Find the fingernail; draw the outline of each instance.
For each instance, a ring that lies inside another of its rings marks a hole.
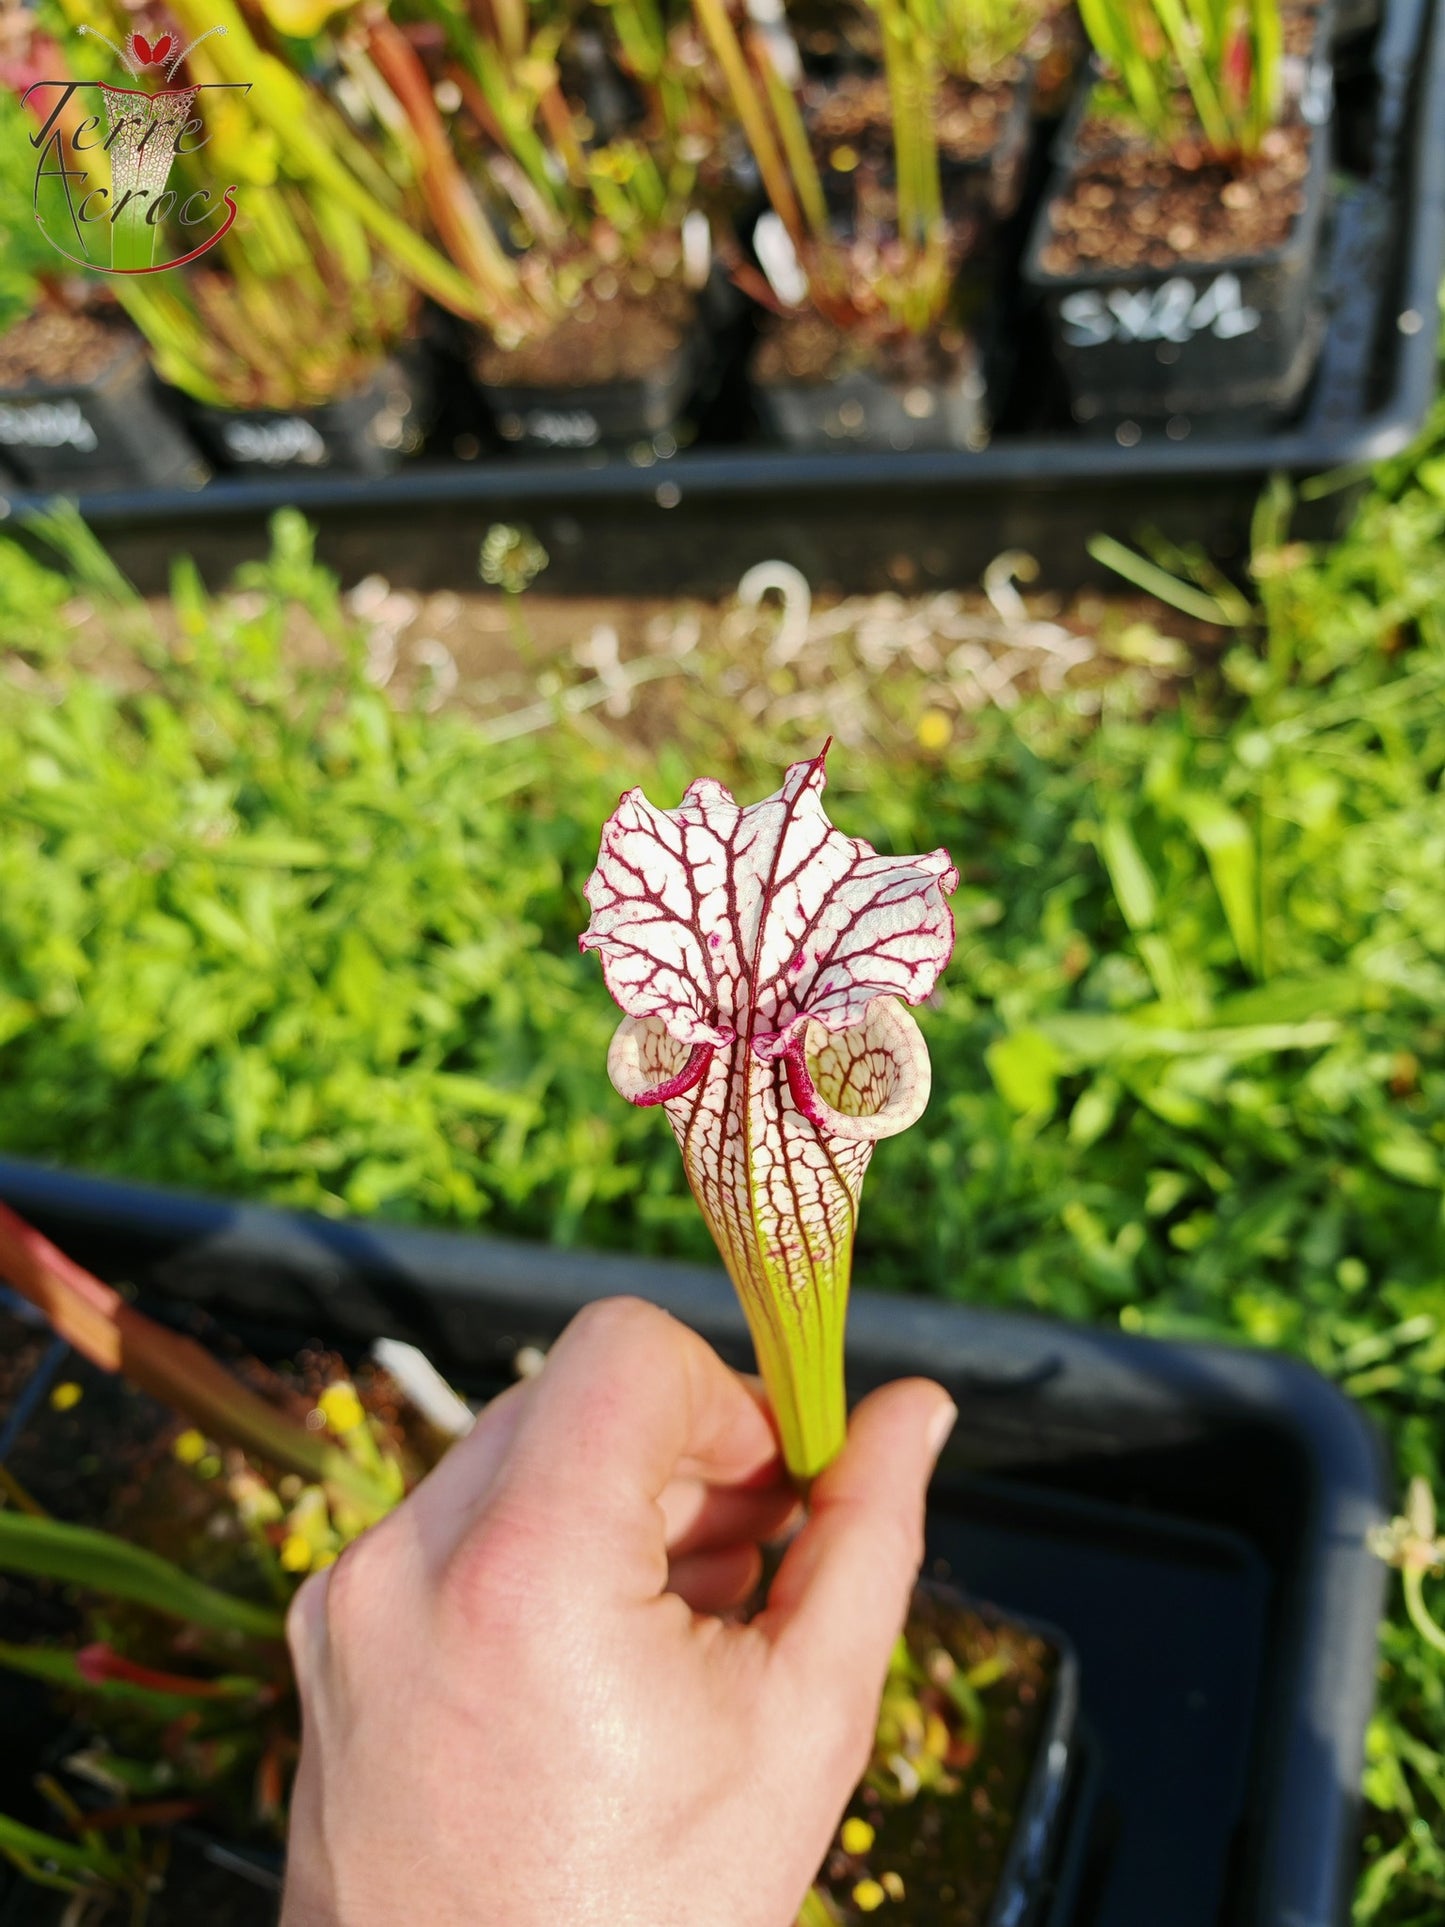
[[[927,1442],[932,1458],[936,1462],[957,1421],[958,1411],[957,1406],[950,1401],[935,1412],[929,1423]]]

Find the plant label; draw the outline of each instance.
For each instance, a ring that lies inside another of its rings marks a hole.
[[[1201,292],[1188,277],[1174,277],[1152,289],[1081,289],[1063,298],[1060,307],[1066,345],[1083,349],[1113,342],[1168,342],[1181,344],[1206,331],[1225,341],[1257,331],[1261,321],[1259,312],[1245,304],[1238,275],[1226,271],[1215,276]]]
[[[601,433],[597,420],[589,411],[580,408],[568,409],[532,409],[520,420],[521,434],[531,441],[555,448],[589,448],[597,444]]]
[[[67,399],[25,404],[0,404],[0,446],[56,449],[69,446],[83,453],[91,453],[99,446],[95,430],[75,399]]]
[[[321,466],[329,459],[325,442],[313,424],[300,417],[280,417],[267,420],[226,422],[221,432],[226,452],[236,460],[278,467],[295,465]]]

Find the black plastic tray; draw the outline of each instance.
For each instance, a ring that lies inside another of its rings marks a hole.
[[[494,519],[528,523],[552,556],[547,586],[562,590],[721,593],[747,568],[771,556],[794,562],[818,585],[850,589],[972,580],[1003,547],[1033,549],[1058,584],[1098,574],[1084,546],[1100,528],[1125,536],[1141,524],[1202,542],[1224,561],[1242,554],[1257,486],[1273,471],[1302,475],[1378,460],[1403,448],[1424,416],[1436,388],[1436,307],[1445,238],[1445,48],[1440,0],[1388,0],[1368,64],[1346,90],[1341,143],[1350,170],[1336,204],[1330,273],[1334,312],[1310,398],[1298,423],[1277,433],[1176,443],[1147,437],[1128,448],[1078,434],[1005,432],[981,452],[799,455],[749,444],[700,447],[643,468],[622,459],[509,459],[414,465],[385,480],[215,481],[201,492],[134,492],[85,498],[83,510],[142,588],[161,587],[173,555],[190,552],[214,578],[257,550],[266,516],[283,503],[299,504],[321,525],[321,554],[349,580],[377,569],[411,587],[464,586],[474,581],[478,541]],[[1318,508],[1306,532],[1322,532],[1339,518],[1340,497]],[[730,432],[726,400],[713,425]],[[22,514],[28,498],[13,496],[10,514]]]
[[[1048,1927],[1338,1927],[1347,1920],[1357,1854],[1358,1787],[1386,1574],[1364,1543],[1391,1496],[1377,1436],[1342,1395],[1304,1365],[1268,1354],[1217,1346],[1160,1343],[928,1301],[860,1293],[850,1313],[849,1367],[854,1390],[920,1370],[942,1380],[960,1402],[961,1420],[934,1483],[929,1551],[974,1593],[1063,1628],[1079,1652],[1083,1718],[1094,1739],[1093,1836],[1076,1847]],[[497,1383],[522,1344],[547,1341],[585,1301],[631,1291],[665,1304],[740,1362],[749,1356],[742,1317],[724,1280],[709,1270],[513,1243],[307,1218],[0,1160],[0,1195],[103,1276],[128,1282],[174,1317],[211,1316],[235,1330],[361,1344],[384,1331],[416,1341],[468,1389]]]

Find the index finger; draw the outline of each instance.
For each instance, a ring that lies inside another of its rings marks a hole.
[[[759,1486],[782,1479],[776,1432],[756,1393],[700,1336],[664,1311],[639,1299],[601,1300],[580,1313],[550,1351],[494,1482],[486,1510],[522,1511],[546,1522],[551,1540],[574,1566],[580,1556],[620,1594],[647,1597],[663,1589],[667,1572],[666,1522],[658,1500],[672,1479],[692,1478],[716,1485]]]

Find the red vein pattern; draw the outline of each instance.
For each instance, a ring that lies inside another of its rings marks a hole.
[[[959,881],[946,851],[893,859],[837,832],[823,812],[824,757],[793,765],[776,795],[744,808],[716,781],[694,782],[676,811],[658,810],[637,790],[626,793],[604,830],[597,867],[585,888],[593,916],[580,946],[599,952],[607,987],[626,1014],[608,1054],[611,1080],[630,1102],[663,1106],[680,1144],[689,1182],[745,1307],[792,1471],[806,1479],[822,1468],[844,1442],[842,1339],[859,1197],[874,1142],[915,1122],[928,1100],[930,1068],[922,1035],[898,999],[916,1003],[929,995],[953,948],[953,923],[945,898]]]

